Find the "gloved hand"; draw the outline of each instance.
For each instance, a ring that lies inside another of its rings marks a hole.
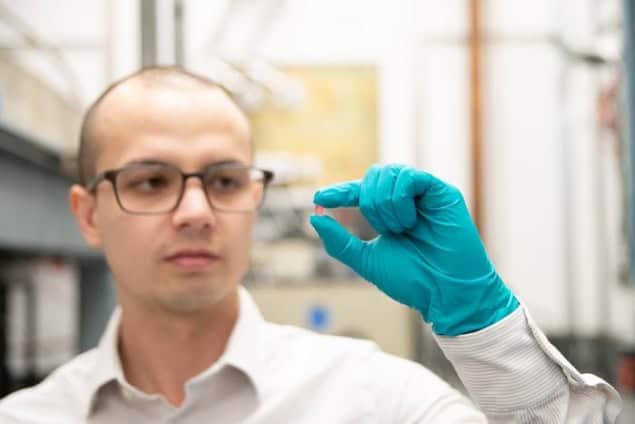
[[[327,208],[358,206],[364,216],[380,236],[371,241],[363,241],[352,235],[334,219],[326,215],[312,215],[310,221],[322,240],[328,254],[344,263],[395,300],[418,310],[425,321],[431,323],[434,332],[439,335],[454,336],[479,330],[497,322],[518,308],[518,301],[500,278],[489,259],[460,192],[456,188],[441,181],[430,174],[410,167],[394,165],[381,166],[375,165],[369,169],[363,180],[338,184],[318,191],[314,197],[314,203]]]

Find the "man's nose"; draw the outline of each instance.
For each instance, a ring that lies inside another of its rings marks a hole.
[[[179,204],[174,212],[173,217],[174,224],[179,228],[188,228],[197,230],[208,229],[213,227],[215,223],[215,215],[212,209],[204,188],[199,180],[194,178],[189,178],[185,183],[184,191]]]

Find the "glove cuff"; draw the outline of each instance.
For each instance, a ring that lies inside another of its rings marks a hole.
[[[443,293],[439,296],[443,298],[439,305],[443,305],[443,311],[432,306],[431,320],[433,330],[437,335],[446,336],[456,336],[478,331],[496,323],[506,317],[518,308],[519,303],[514,295],[499,277],[493,268],[491,273],[479,280],[465,281],[449,281],[444,283],[452,287],[452,294]]]

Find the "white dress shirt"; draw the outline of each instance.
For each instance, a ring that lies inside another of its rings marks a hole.
[[[185,400],[177,409],[160,395],[144,393],[129,384],[123,374],[117,348],[120,311],[115,311],[98,347],[82,354],[56,370],[39,385],[12,394],[0,401],[0,423],[37,423],[64,424],[87,423],[244,423],[248,424],[315,423],[378,423],[486,423],[486,418],[470,401],[425,368],[413,362],[383,353],[371,342],[317,334],[295,327],[265,322],[247,291],[241,288],[239,317],[222,357],[208,369],[187,382]],[[579,374],[550,344],[522,307],[499,323],[478,332],[457,337],[438,337],[438,342],[489,421],[505,423],[592,423],[614,422],[621,405],[620,397],[611,386],[595,376]]]

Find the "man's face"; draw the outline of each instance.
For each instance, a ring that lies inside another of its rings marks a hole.
[[[86,239],[92,245],[103,250],[117,282],[120,303],[164,309],[176,313],[189,313],[211,308],[235,290],[247,270],[255,213],[237,213],[221,212],[211,209],[199,179],[188,178],[180,205],[175,211],[157,215],[135,215],[122,211],[117,202],[112,184],[106,180],[97,185],[95,197],[77,185],[71,191],[71,205]],[[222,91],[202,87],[183,89],[176,87],[147,88],[133,82],[117,88],[101,105],[96,131],[99,137],[96,173],[125,166],[136,161],[158,161],[173,165],[185,172],[196,172],[214,163],[230,161],[251,165],[251,152],[249,128],[246,118]]]

